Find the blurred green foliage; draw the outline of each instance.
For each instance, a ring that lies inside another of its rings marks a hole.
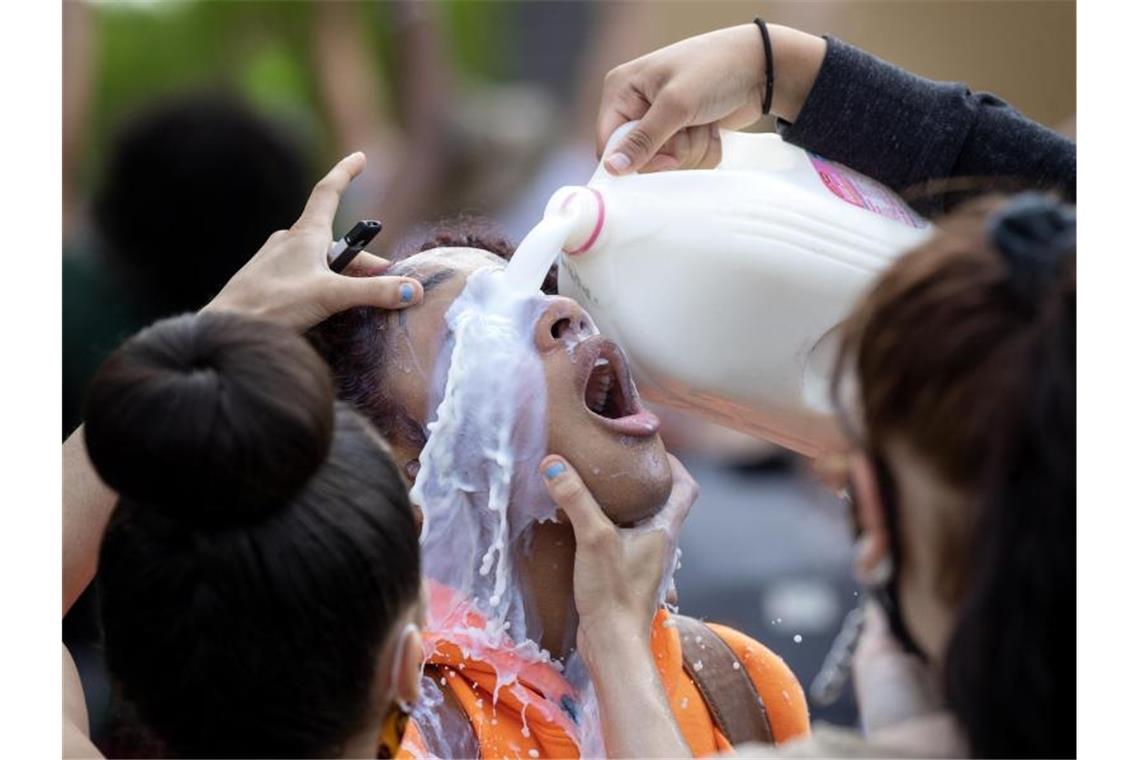
[[[101,2],[91,6],[94,36],[92,97],[86,137],[85,174],[89,176],[102,162],[108,140],[123,119],[152,102],[177,93],[202,88],[229,88],[237,91],[258,107],[286,119],[319,154],[331,151],[318,92],[312,29],[316,3],[330,0],[160,0],[156,2]],[[455,71],[460,77],[496,79],[503,75],[505,30],[510,25],[510,2],[469,2],[450,0],[436,4]],[[382,74],[391,81],[400,61],[395,8],[387,2],[356,2],[362,31],[371,38]]]

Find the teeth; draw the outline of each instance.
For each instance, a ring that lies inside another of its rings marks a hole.
[[[608,373],[601,376],[596,379],[591,390],[590,407],[592,411],[599,414],[604,410],[614,378]]]
[[[590,410],[598,414],[603,413],[609,399],[609,395],[615,380],[614,373],[609,368],[609,361],[600,358],[594,365],[594,371],[591,375],[587,388],[587,404]]]

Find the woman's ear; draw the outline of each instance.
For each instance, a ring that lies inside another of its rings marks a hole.
[[[415,605],[412,621],[405,627],[402,644],[398,647],[397,654],[400,659],[394,666],[393,671],[395,698],[401,704],[407,706],[416,704],[420,697],[425,655],[421,630],[426,626],[426,617],[429,595],[428,580],[424,577],[421,581],[419,597]]]
[[[414,705],[419,701],[421,690],[421,679],[424,660],[423,643],[419,626],[409,626],[406,630],[402,649],[399,653],[400,659],[394,671],[396,675],[395,690],[395,697],[399,704],[410,706]]]
[[[857,521],[860,529],[860,536],[856,546],[854,562],[854,572],[857,579],[862,585],[870,587],[880,585],[890,577],[891,569],[890,544],[879,485],[870,462],[864,453],[853,454],[850,460],[850,475]]]

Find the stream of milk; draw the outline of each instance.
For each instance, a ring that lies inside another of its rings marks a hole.
[[[573,217],[568,213],[558,213],[547,216],[531,230],[518,245],[507,268],[507,278],[512,287],[523,293],[532,293],[539,290],[546,275],[569,236],[574,223]]]

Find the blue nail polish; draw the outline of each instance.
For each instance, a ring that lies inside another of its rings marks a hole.
[[[555,462],[547,467],[544,474],[547,479],[552,479],[563,473],[566,469],[565,465],[560,462]]]
[[[412,285],[408,283],[405,283],[400,286],[400,296],[402,302],[409,302],[413,299],[414,293],[414,289]]]

